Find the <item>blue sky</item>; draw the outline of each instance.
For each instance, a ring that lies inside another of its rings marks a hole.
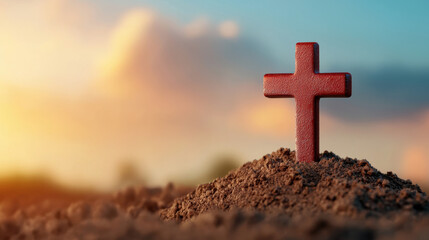
[[[429,40],[429,34],[426,27],[429,23],[429,18],[427,14],[428,3],[424,1],[291,1],[201,1],[194,0],[186,1],[140,1],[136,0],[116,1],[111,0],[107,1],[96,0],[95,3],[113,14],[121,8],[125,9],[138,6],[153,8],[160,12],[185,23],[193,20],[198,17],[206,17],[216,22],[230,19],[238,22],[244,35],[250,36],[265,46],[269,52],[275,56],[280,63],[288,63],[293,56],[294,44],[301,41],[317,41],[321,46],[321,69],[356,66],[369,68],[390,65],[401,65],[408,68],[415,68],[428,67],[427,55],[429,54],[429,48],[426,44]]]

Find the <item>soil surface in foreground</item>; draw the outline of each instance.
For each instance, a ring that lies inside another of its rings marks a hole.
[[[371,166],[366,160],[342,159],[332,153],[326,152],[322,154],[318,163],[300,163],[295,161],[295,153],[283,148],[260,159],[247,163],[223,177],[199,186],[195,189],[174,186],[170,184],[163,188],[152,188],[140,187],[128,188],[112,195],[93,195],[53,194],[46,190],[42,194],[34,193],[31,197],[14,194],[2,194],[0,185],[0,239],[223,239],[415,239],[426,239],[429,233],[429,199],[419,186],[399,178],[391,172],[384,174]]]

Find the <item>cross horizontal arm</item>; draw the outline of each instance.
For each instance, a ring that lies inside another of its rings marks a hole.
[[[321,97],[351,97],[351,74],[347,73],[320,73],[316,75],[316,79],[317,84],[314,85],[315,89],[316,96]]]
[[[273,98],[286,97],[293,97],[293,91],[291,83],[293,75],[294,74],[290,74],[287,73],[283,74],[265,74],[264,77],[263,81],[264,95],[267,97]]]

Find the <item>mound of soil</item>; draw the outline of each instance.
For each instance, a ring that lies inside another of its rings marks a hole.
[[[221,178],[216,179],[210,183],[198,186],[195,190],[183,197],[176,199],[170,207],[161,211],[161,216],[165,219],[182,221],[199,215],[205,212],[214,210],[227,211],[233,209],[255,209],[267,213],[276,213],[281,212],[291,217],[296,216],[322,214],[330,214],[354,218],[367,217],[376,217],[392,213],[407,211],[413,214],[420,214],[429,211],[429,201],[418,185],[414,185],[408,180],[402,180],[390,171],[385,175],[373,167],[365,160],[359,160],[348,158],[342,159],[330,152],[325,152],[321,154],[319,162],[311,163],[303,163],[295,161],[295,152],[282,148],[277,151],[263,157],[262,159],[247,163],[238,169]]]

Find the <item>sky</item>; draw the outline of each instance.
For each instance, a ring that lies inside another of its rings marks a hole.
[[[321,106],[320,149],[332,151],[344,157],[366,159],[382,171],[394,171],[401,177],[411,179],[421,184],[429,184],[429,96],[426,92],[429,87],[429,41],[427,5],[424,1],[358,1],[221,1],[51,0],[16,1],[0,0],[0,165],[0,176],[21,173],[45,172],[64,184],[75,186],[85,185],[101,189],[111,189],[116,185],[118,168],[124,161],[130,161],[151,185],[201,176],[222,155],[231,155],[243,162],[256,159],[281,147],[295,148],[295,108],[293,99],[266,99],[262,92],[262,78],[265,73],[294,72],[295,43],[305,41],[318,42],[320,47],[320,72],[351,72],[353,80],[353,96],[348,99],[322,99]]]

